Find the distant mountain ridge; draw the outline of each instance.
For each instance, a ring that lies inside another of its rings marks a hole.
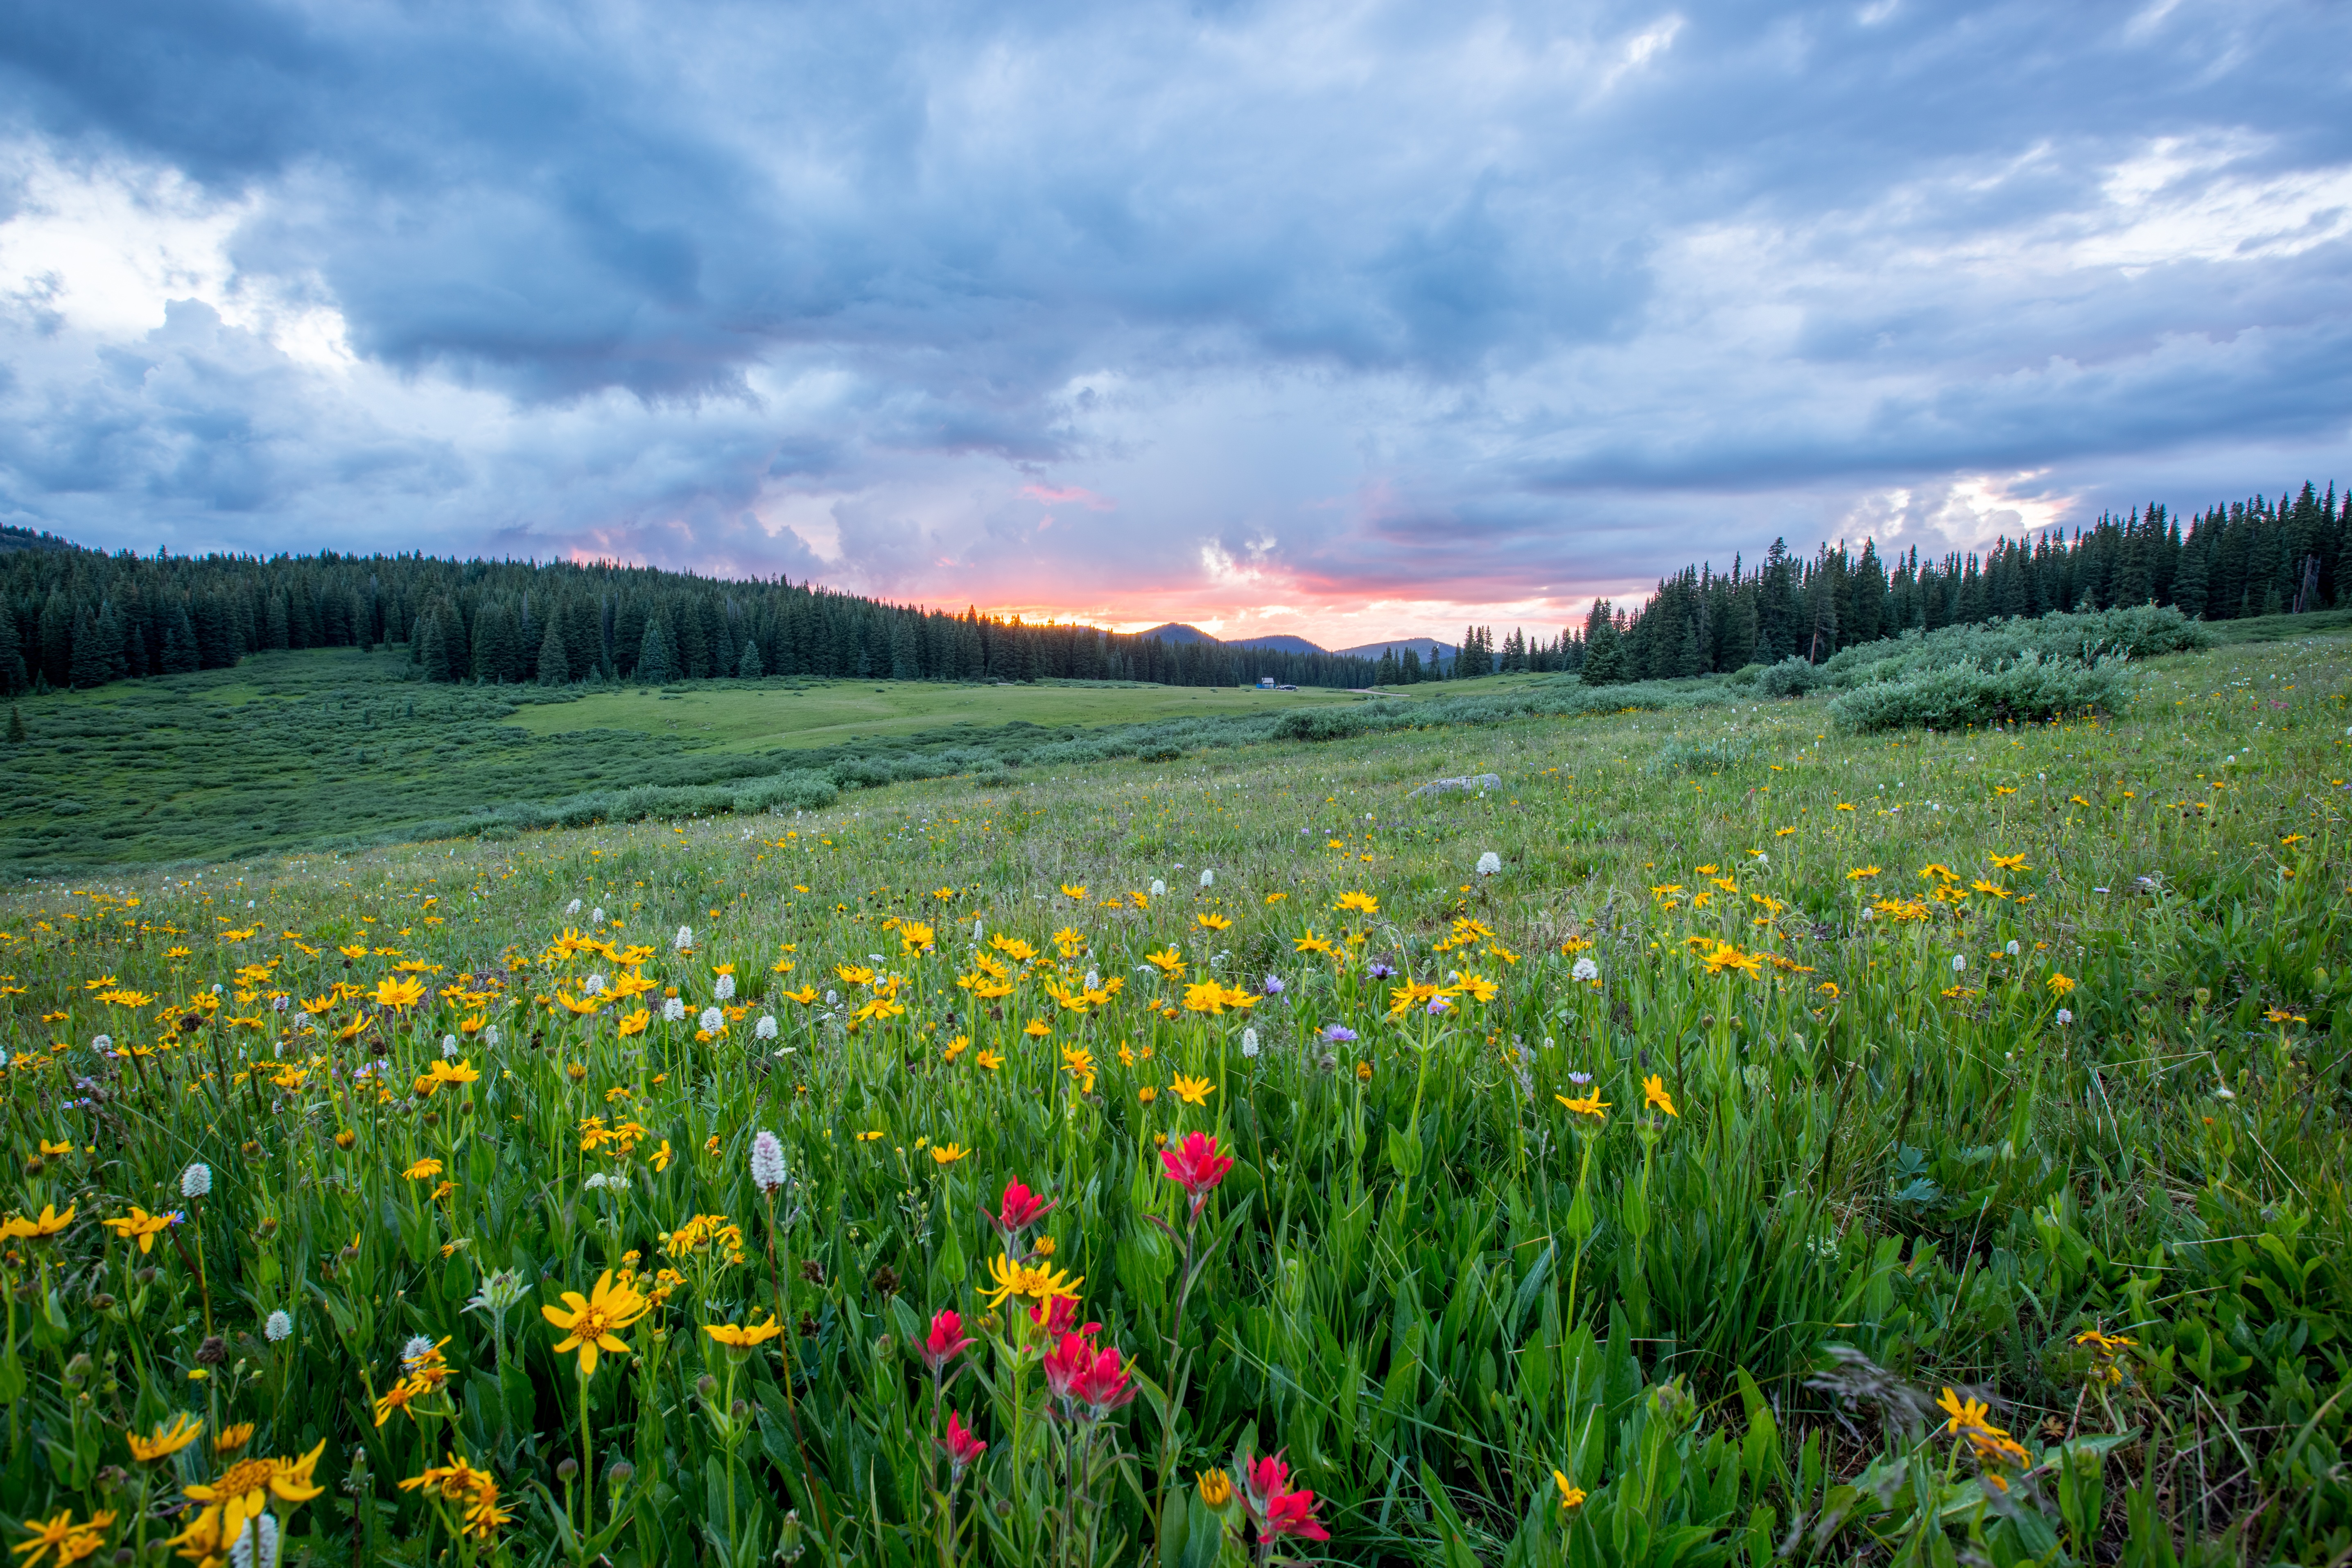
[[[1351,648],[1332,650],[1294,635],[1279,634],[1234,640],[1220,639],[1189,624],[1170,622],[1134,635],[1173,644],[1213,644],[1230,648],[1313,655],[1330,655],[1377,659],[1384,651],[1392,649],[1399,658],[1411,648],[1425,662],[1436,659],[1450,665],[1457,650],[1454,646],[1426,637],[1410,637],[1364,644]]]

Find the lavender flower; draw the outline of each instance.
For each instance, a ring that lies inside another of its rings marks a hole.
[[[1271,996],[1282,994],[1286,989],[1284,982],[1276,975],[1269,973],[1264,978],[1263,986],[1265,994]]]
[[[1322,1032],[1322,1037],[1328,1044],[1352,1043],[1359,1038],[1358,1033],[1341,1024],[1334,1023],[1326,1026]]]

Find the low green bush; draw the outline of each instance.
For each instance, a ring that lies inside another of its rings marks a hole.
[[[2126,692],[2122,659],[2102,658],[2090,665],[2029,653],[2003,668],[1989,668],[1972,660],[1920,672],[1897,680],[1864,684],[1832,700],[1829,710],[1832,720],[1855,732],[1925,727],[1943,731],[2020,720],[2041,720],[2095,711],[2113,712],[2123,707]]]

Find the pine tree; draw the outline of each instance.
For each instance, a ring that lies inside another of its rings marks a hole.
[[[25,666],[15,611],[4,597],[0,597],[0,695],[14,696],[29,685],[29,674]]]
[[[540,685],[549,687],[567,684],[571,678],[569,659],[559,616],[546,616],[546,629],[539,648],[537,679]]]
[[[21,742],[27,739],[27,732],[17,706],[11,703],[10,719],[6,734],[10,742]]]
[[[186,605],[181,602],[173,602],[165,618],[165,629],[160,660],[161,671],[165,674],[194,673],[200,666],[200,657],[194,629]]]
[[[657,615],[646,621],[633,678],[641,685],[660,685],[667,683],[672,678],[670,656],[661,617]]]
[[[429,613],[419,617],[420,629],[416,638],[416,659],[427,681],[444,682],[452,679],[439,615]]]
[[[739,679],[756,680],[763,678],[764,670],[757,640],[747,637],[744,641],[737,673]]]

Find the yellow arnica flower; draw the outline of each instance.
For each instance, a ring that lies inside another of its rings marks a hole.
[[[1643,1087],[1645,1105],[1655,1107],[1670,1117],[1678,1118],[1678,1111],[1664,1087],[1662,1077],[1653,1074],[1645,1079]]]
[[[1379,903],[1376,897],[1361,892],[1349,892],[1341,895],[1333,907],[1337,910],[1344,911],[1352,910],[1371,914],[1379,913]]]
[[[0,1224],[0,1239],[50,1239],[67,1229],[74,1219],[78,1206],[71,1206],[60,1215],[51,1205],[46,1205],[37,1219],[13,1215]]]
[[[428,1158],[415,1163],[404,1172],[404,1179],[412,1181],[427,1180],[438,1177],[442,1173],[444,1167],[440,1160]]]
[[[1205,1105],[1209,1095],[1214,1092],[1215,1086],[1204,1078],[1189,1078],[1180,1073],[1176,1075],[1169,1089],[1186,1103],[1197,1107]]]
[[[323,1440],[299,1460],[255,1457],[237,1461],[210,1485],[189,1485],[184,1489],[186,1499],[205,1505],[191,1524],[172,1544],[202,1547],[200,1561],[240,1538],[248,1521],[265,1510],[272,1498],[295,1506],[320,1495],[323,1489],[311,1483],[312,1471],[325,1447]]]
[[[26,1521],[28,1538],[12,1550],[24,1558],[20,1568],[35,1568],[53,1557],[57,1564],[76,1563],[94,1555],[104,1545],[104,1535],[118,1515],[112,1510],[98,1513],[80,1524],[73,1523],[69,1509],[47,1521],[32,1520]]]
[[[2063,995],[2074,990],[2077,983],[2072,978],[2061,973],[2054,972],[2047,978],[2048,988],[2055,994]]]
[[[990,1260],[990,1275],[996,1284],[982,1293],[991,1308],[1000,1307],[1011,1297],[1024,1297],[1041,1306],[1058,1296],[1075,1301],[1083,1279],[1075,1279],[1057,1271],[1047,1263],[1016,1263],[1005,1255]]]
[[[1562,1471],[1556,1469],[1552,1473],[1562,1510],[1572,1510],[1585,1500],[1587,1494],[1584,1489],[1572,1485]]]
[[[716,1342],[733,1352],[747,1353],[761,1344],[780,1336],[782,1331],[782,1326],[772,1320],[762,1323],[740,1326],[726,1324],[705,1325],[705,1331]]]
[[[386,977],[378,984],[371,997],[377,1005],[403,1012],[422,1000],[425,993],[425,984],[413,976],[404,977]]]
[[[200,1418],[184,1412],[175,1414],[170,1422],[158,1426],[152,1436],[144,1437],[134,1432],[125,1435],[135,1462],[152,1464],[170,1458],[190,1446],[202,1434],[204,1424]]]
[[[649,1310],[649,1303],[629,1285],[614,1286],[613,1272],[608,1269],[602,1274],[587,1299],[573,1290],[562,1293],[564,1308],[543,1304],[542,1315],[550,1324],[567,1332],[553,1348],[558,1355],[579,1350],[581,1377],[593,1376],[600,1351],[625,1354],[630,1347],[617,1337],[618,1331],[631,1326]]]
[[[1223,1468],[1201,1472],[1198,1477],[1199,1491],[1203,1501],[1211,1510],[1222,1510],[1232,1497],[1231,1479]]]
[[[1964,1398],[1948,1385],[1943,1391],[1937,1403],[1949,1416],[1946,1426],[1947,1432],[1957,1434],[1974,1430],[1995,1431],[1985,1420],[1990,1405],[1973,1398]]]
[[[257,1427],[254,1423],[247,1422],[231,1426],[223,1429],[215,1438],[214,1447],[217,1453],[230,1453],[241,1448],[252,1439]]]
[[[935,1163],[944,1167],[951,1164],[967,1157],[970,1152],[959,1144],[951,1142],[932,1147],[929,1152]]]
[[[1555,1099],[1571,1113],[1592,1117],[1596,1120],[1603,1120],[1611,1103],[1601,1100],[1599,1089],[1595,1089],[1580,1099],[1572,1099],[1556,1094]]]
[[[171,1222],[167,1215],[151,1215],[134,1204],[129,1215],[102,1219],[101,1224],[115,1231],[117,1237],[127,1240],[137,1238],[142,1254],[152,1252],[155,1237],[168,1229]]]

